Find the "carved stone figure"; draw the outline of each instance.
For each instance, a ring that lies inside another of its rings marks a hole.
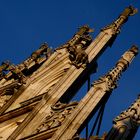
[[[8,69],[10,72],[11,70],[11,72],[13,75],[13,77],[15,80],[18,79],[19,83],[24,83],[22,84],[26,83],[25,77],[23,73],[20,71],[23,71],[19,69],[19,67],[12,65],[10,65]]]
[[[71,40],[70,40],[65,44],[58,48],[58,49],[65,48],[73,47],[77,44],[79,44],[83,41],[85,41],[87,45],[84,49],[86,49],[87,46],[91,43],[92,39],[92,37],[88,34],[94,31],[90,28],[88,27],[90,26],[86,25],[81,27],[80,27],[77,33],[73,36]]]
[[[44,44],[42,44],[40,48],[36,51],[32,53],[31,58],[35,61],[37,61],[37,58],[39,58],[39,56],[43,54],[48,54],[46,53],[48,50],[48,46],[45,42]]]
[[[6,70],[8,70],[6,69],[10,66],[10,62],[8,61],[2,62],[2,65],[0,67],[0,79],[3,78],[4,74],[5,75],[3,71]]]
[[[72,64],[76,66],[78,68],[83,65],[84,67],[88,62],[88,56],[85,52],[83,48],[83,45],[81,44],[77,44],[79,45],[76,45],[72,47],[69,47],[68,50],[69,54],[70,53],[69,57],[72,62]]]

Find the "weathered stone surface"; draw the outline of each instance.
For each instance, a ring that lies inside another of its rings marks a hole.
[[[106,49],[107,45],[111,45],[118,33],[121,27],[127,20],[129,16],[134,14],[137,11],[132,7],[128,7],[112,24],[102,29],[98,36],[93,40],[89,34],[92,30],[87,26],[81,27],[79,31],[74,35],[72,39],[62,46],[55,50],[52,55],[48,49],[47,44],[43,44],[39,49],[31,54],[31,56],[22,63],[16,66],[3,65],[0,69],[0,89],[9,85],[16,81],[20,84],[20,87],[14,87],[9,90],[1,90],[1,106],[0,111],[1,115],[0,118],[2,123],[0,129],[2,139],[7,139],[12,140],[24,138],[29,137],[26,139],[46,139],[52,137],[55,131],[58,132],[57,127],[60,126],[66,129],[68,129],[65,123],[63,114],[69,113],[73,108],[69,111],[64,109],[61,113],[53,116],[51,113],[52,109],[52,105],[56,104],[60,99],[68,94],[74,94],[73,91],[70,92],[72,86],[75,85],[74,91],[78,90],[80,83],[86,79],[89,71],[92,67],[93,61],[95,65],[97,59],[103,52]],[[68,130],[68,135],[63,138],[67,140],[67,136],[71,138],[82,124],[81,123],[87,118],[89,113],[92,111],[105,95],[106,91],[109,91],[116,87],[116,83],[115,82],[118,78],[118,74],[124,69],[122,61],[121,61],[115,66],[119,69],[116,69],[104,77],[94,83],[94,87],[101,87],[101,89],[93,88],[89,92],[87,97],[83,100],[80,103],[74,110],[80,110],[79,114],[74,113],[74,118],[65,117],[70,121],[73,120],[74,128]],[[128,56],[124,64],[127,64],[133,55],[135,51],[134,49],[129,58]],[[45,125],[47,118],[50,114],[55,118],[50,118],[49,124]],[[10,71],[4,75],[3,73],[6,68]],[[118,71],[116,75],[112,76],[112,72]],[[93,92],[97,93],[93,97]],[[13,118],[9,116],[13,114]],[[61,124],[63,121],[64,125]],[[52,139],[55,140],[54,136]],[[77,117],[77,120],[74,119]],[[53,107],[53,111],[55,110]]]

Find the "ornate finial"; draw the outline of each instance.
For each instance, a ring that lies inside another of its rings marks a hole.
[[[126,17],[136,14],[138,11],[138,9],[137,9],[130,5],[131,6],[129,6],[124,10],[120,16],[125,16]]]
[[[130,6],[126,8],[125,9],[115,21],[111,24],[102,29],[103,30],[111,29],[112,34],[115,35],[119,33],[120,31],[121,26],[128,20],[128,17],[133,15],[137,13],[139,11],[137,9],[131,6]]]
[[[119,60],[114,68],[104,76],[102,77],[98,80],[94,82],[94,85],[97,85],[99,83],[106,82],[107,84],[108,85],[104,88],[107,90],[110,90],[116,88],[117,86],[117,82],[120,77],[121,73],[126,70],[129,65],[132,61],[134,57],[138,54],[138,49],[134,44],[129,50],[125,52]]]
[[[115,22],[115,24],[119,27],[120,26],[127,21],[128,17],[136,14],[138,11],[137,9],[131,6],[128,7],[124,9],[126,10],[123,11]]]
[[[124,67],[124,70],[123,71],[127,68],[133,59],[138,53],[138,47],[135,46],[137,45],[133,45],[130,49],[123,54],[121,59],[120,59],[116,65]]]
[[[87,34],[94,31],[93,29],[89,28],[89,26],[87,25],[83,25],[85,26],[80,27],[78,32],[77,33],[78,35],[82,35]]]

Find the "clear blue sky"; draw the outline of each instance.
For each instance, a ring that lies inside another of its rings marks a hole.
[[[122,12],[124,8],[131,4],[140,10],[140,1],[136,0],[70,0],[11,0],[0,0],[0,62],[8,59],[16,64],[21,62],[25,59],[44,42],[48,42],[49,46],[55,48],[69,40],[77,30],[77,27],[87,24],[96,30],[93,34],[94,39],[99,32],[101,28],[107,25],[113,21]],[[130,105],[137,97],[140,92],[140,78],[139,74],[140,70],[140,55],[138,55],[130,66],[128,70],[123,74],[118,87],[116,90],[114,90],[107,104],[101,131],[101,135],[102,133],[109,130],[112,126],[112,120]],[[103,75],[111,69],[123,53],[130,48],[132,44],[140,45],[140,12],[129,19],[122,29],[121,33],[116,40],[111,48],[108,48],[103,55],[99,58],[98,63],[98,72],[92,76],[92,81],[96,79]],[[134,140],[140,140],[140,130],[139,130]],[[86,92],[84,87],[79,95]]]

